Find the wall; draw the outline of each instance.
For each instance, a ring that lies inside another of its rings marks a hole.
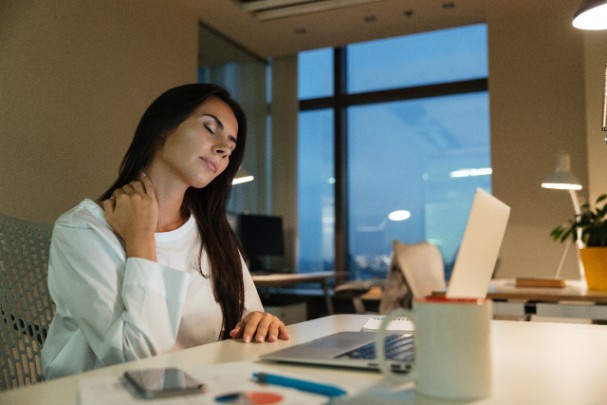
[[[272,149],[273,153],[272,166],[272,211],[276,214],[283,216],[283,225],[285,234],[286,266],[292,271],[296,268],[297,246],[297,137],[298,122],[297,79],[297,56],[288,56],[272,60],[273,77],[272,82]]]
[[[96,197],[113,179],[140,115],[151,100],[168,87],[196,80],[198,18],[180,7],[179,2],[144,0],[85,2],[76,0],[4,1],[0,4],[0,213],[49,222],[84,197]],[[584,196],[607,192],[605,146],[595,127],[600,110],[604,63],[607,59],[606,33],[583,33],[572,28],[569,22],[579,0],[543,0],[522,2],[513,8],[511,0],[490,0],[488,6],[493,177],[495,194],[513,207],[512,217],[501,254],[499,276],[535,275],[550,276],[556,268],[563,246],[548,240],[549,231],[573,214],[567,193],[541,189],[539,184],[554,167],[557,151],[571,153],[574,173],[587,185]],[[278,59],[273,86],[274,173],[272,211],[285,216],[291,261],[296,249],[296,204],[295,145],[297,122],[295,57]],[[564,276],[576,277],[575,256],[569,257]]]
[[[488,16],[490,64],[490,78],[489,82],[491,117],[493,177],[493,190],[495,195],[502,199],[512,207],[511,217],[500,255],[498,275],[503,277],[522,276],[550,277],[555,274],[564,246],[549,239],[550,230],[574,216],[572,202],[567,192],[542,189],[540,183],[555,167],[557,153],[564,152],[571,154],[573,171],[584,185],[588,185],[585,100],[584,34],[571,26],[571,17],[579,2],[571,0],[556,0],[547,5],[545,0],[531,10],[513,8],[505,1],[492,1]],[[579,278],[575,250],[571,248],[562,275],[568,278]],[[586,186],[581,195],[586,196],[588,191]]]
[[[179,84],[196,81],[198,21],[196,17],[180,7],[179,3],[160,0],[106,0],[97,2],[74,0],[5,0],[0,3],[0,213],[43,222],[52,222],[60,214],[86,197],[95,198],[111,184],[139,119],[147,105],[164,90]]]
[[[600,31],[584,31],[585,76],[586,80],[586,119],[587,124],[586,131],[587,143],[589,186],[589,201],[594,202],[599,195],[607,193],[607,147],[605,140],[607,133],[601,130],[601,118],[605,85],[605,69],[607,62],[607,30]]]

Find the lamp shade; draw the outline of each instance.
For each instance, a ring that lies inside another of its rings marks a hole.
[[[241,165],[238,170],[236,175],[232,182],[232,185],[235,185],[250,182],[254,180],[254,176],[250,173],[243,167]]]
[[[571,166],[569,154],[559,154],[557,157],[557,165],[555,171],[550,174],[542,183],[542,187],[551,189],[572,190],[578,190],[582,189],[581,183],[571,171],[570,166]]]
[[[573,18],[573,26],[576,28],[586,30],[598,30],[607,29],[607,0],[584,0],[575,14]]]

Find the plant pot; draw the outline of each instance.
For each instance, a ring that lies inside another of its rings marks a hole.
[[[580,249],[580,256],[584,269],[587,286],[589,290],[600,290],[607,291],[607,247],[589,247]]]

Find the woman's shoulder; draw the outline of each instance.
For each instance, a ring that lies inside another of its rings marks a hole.
[[[57,226],[63,226],[73,228],[87,228],[100,226],[104,227],[108,227],[103,210],[96,202],[90,199],[84,199],[77,205],[68,211],[62,214],[57,220],[55,224]]]

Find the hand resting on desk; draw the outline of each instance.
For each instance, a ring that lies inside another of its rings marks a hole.
[[[291,339],[283,322],[275,316],[266,312],[255,311],[248,314],[242,319],[230,333],[230,335],[233,339],[242,338],[247,343],[252,341],[253,337],[255,342],[260,343],[267,341],[274,342],[278,339],[285,340]]]

